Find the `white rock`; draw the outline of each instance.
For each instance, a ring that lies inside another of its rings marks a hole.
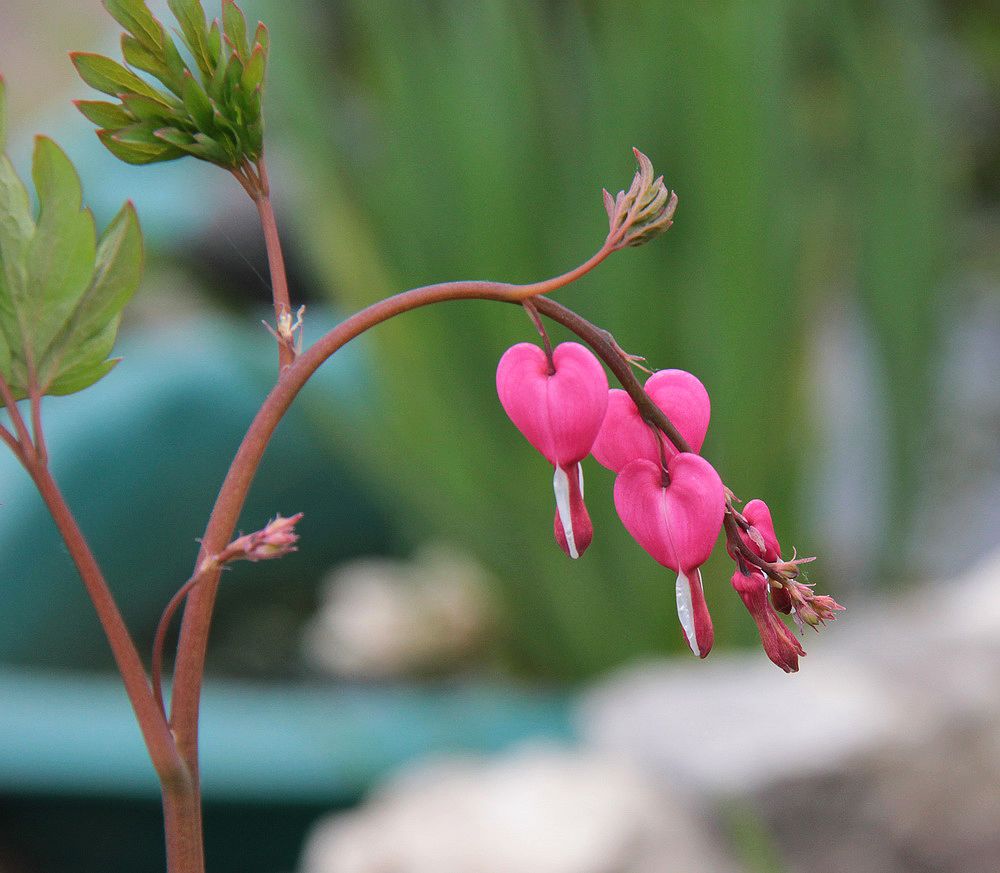
[[[301,873],[661,873],[699,871],[730,873],[735,868],[713,848],[712,840],[696,817],[634,766],[607,756],[553,749],[531,749],[492,761],[452,759],[423,765],[393,781],[357,811],[335,816],[319,825],[307,843]]]

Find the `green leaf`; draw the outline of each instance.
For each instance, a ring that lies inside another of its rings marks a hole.
[[[172,77],[163,58],[161,53],[155,53],[151,51],[137,39],[127,34],[122,34],[121,43],[122,52],[124,60],[134,68],[150,73],[165,84]]]
[[[162,27],[149,10],[143,0],[103,0],[103,4],[113,18],[131,34],[147,49],[155,54],[161,53],[164,36]]]
[[[254,42],[255,48],[258,44],[263,50],[266,56],[269,50],[269,33],[268,29],[263,22],[258,22],[254,37]]]
[[[185,77],[182,93],[185,106],[200,130],[211,133],[214,127],[214,114],[212,104],[204,90],[194,77],[188,73]]]
[[[92,215],[82,207],[82,192],[76,170],[63,151],[49,138],[37,137],[32,172],[39,203],[38,223],[27,252],[27,272],[31,282],[28,291],[28,311],[22,319],[24,342],[34,350],[36,360],[41,360],[52,339],[71,313],[90,281],[94,269],[96,250],[96,230]]]
[[[173,41],[167,34],[164,44],[164,60],[166,68],[170,75],[170,79],[163,81],[179,98],[182,94],[184,75],[189,70]]]
[[[208,46],[208,35],[205,14],[200,0],[168,0],[168,5],[180,25],[185,41],[201,71],[206,78],[211,77],[213,66]]]
[[[165,109],[162,103],[141,95],[130,94],[122,96],[122,102],[128,113],[133,116],[133,120],[127,126],[133,125],[137,122],[153,122],[155,127],[161,127],[173,123],[176,118],[175,114]]]
[[[237,54],[233,52],[230,57],[225,71],[224,92],[227,103],[231,103],[235,100],[239,90],[239,86],[244,73],[244,65]]]
[[[96,335],[104,325],[120,314],[137,289],[141,279],[144,255],[142,234],[133,204],[129,202],[125,204],[106,229],[97,248],[95,269],[89,287],[80,299],[59,340],[69,346]]]
[[[63,375],[49,385],[46,393],[55,396],[62,396],[78,392],[97,382],[106,375],[121,361],[120,357],[106,360],[95,365],[82,366]]]
[[[143,246],[141,232],[133,204],[126,203],[102,236],[97,252],[96,267],[90,285],[50,348],[40,368],[40,381],[43,386],[58,385],[66,380],[69,375],[97,368],[111,352],[122,310],[137,290],[141,279],[143,259]],[[48,393],[60,393],[49,389]]]
[[[163,97],[151,86],[134,73],[112,59],[96,54],[75,52],[70,56],[81,78],[89,85],[97,90],[112,96],[118,96],[124,93],[137,93],[163,102]]]
[[[218,21],[214,19],[208,33],[207,43],[211,64],[213,69],[217,66],[222,54],[222,40]]]
[[[174,128],[164,128],[156,131],[156,136],[160,139],[193,156],[216,163],[221,163],[227,166],[231,163],[222,149],[215,141],[203,134],[192,135]]]
[[[101,128],[118,129],[135,123],[137,119],[131,116],[121,105],[103,101],[97,101],[75,100],[74,105],[91,122]]]
[[[98,130],[97,135],[106,148],[116,157],[125,162],[136,165],[143,165],[152,163],[172,160],[183,156],[184,152],[160,141],[153,144],[145,142],[138,142],[129,139],[127,133],[132,128],[126,128],[118,131],[108,130]]]
[[[245,17],[242,11],[233,0],[223,0],[222,12],[224,32],[230,43],[241,59],[245,59],[249,52],[247,41],[247,25]]]
[[[0,326],[12,350],[21,347],[21,329],[18,315],[27,294],[27,251],[35,229],[29,196],[7,156],[0,154],[0,269]]]
[[[265,71],[266,55],[264,49],[258,45],[254,49],[243,71],[241,82],[242,89],[249,94],[262,87]]]

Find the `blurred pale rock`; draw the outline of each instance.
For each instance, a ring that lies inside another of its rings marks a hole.
[[[485,571],[471,556],[439,543],[425,547],[410,560],[369,559],[353,562],[336,570],[327,581],[319,611],[305,631],[304,656],[316,668],[342,677],[384,679],[442,672],[464,666],[480,658],[495,624]]]
[[[786,677],[759,655],[715,659],[699,664],[652,664],[623,671],[586,694],[580,709],[581,734],[596,748],[629,757],[670,784],[681,784],[708,802],[735,799],[750,806],[773,834],[788,871],[806,873],[996,873],[1000,868],[1000,558],[999,554],[964,576],[925,588],[901,602],[850,602],[842,620],[808,641],[809,654],[798,674]]]
[[[673,873],[733,873],[734,869],[713,847],[713,838],[694,814],[632,764],[606,756],[555,749],[532,749],[490,762],[475,760],[451,760],[423,765],[388,784],[359,811],[333,817],[318,826],[306,846],[301,873]]]

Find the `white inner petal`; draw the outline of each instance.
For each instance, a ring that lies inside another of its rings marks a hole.
[[[685,574],[681,572],[677,576],[676,589],[676,599],[678,616],[685,633],[690,648],[695,656],[700,657],[700,651],[695,628],[694,613],[691,592],[691,583]]]
[[[577,465],[580,492],[581,500],[584,496],[584,484],[583,467],[582,463]]]
[[[570,487],[567,474],[561,467],[556,465],[553,483],[558,515],[565,535],[568,550],[571,558],[575,559],[579,557],[575,542],[572,522],[570,500]]]

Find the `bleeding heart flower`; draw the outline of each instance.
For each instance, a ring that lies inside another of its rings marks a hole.
[[[679,451],[664,435],[648,425],[625,390],[616,389],[610,391],[607,414],[592,450],[595,459],[604,466],[617,472],[639,457],[659,464],[660,456],[657,440],[661,441],[666,457],[675,454]],[[645,382],[645,391],[676,427],[695,453],[699,452],[704,441],[710,418],[710,402],[708,394],[702,383],[694,375],[681,370],[671,369],[656,372]]]
[[[627,530],[656,561],[678,573],[677,586],[678,615],[687,641],[696,656],[705,657],[711,648],[713,637],[711,621],[704,598],[700,567],[709,557],[722,525],[725,506],[724,486],[714,468],[699,455],[679,452],[667,461],[666,477],[660,464],[644,459],[633,460],[619,474],[615,483],[614,493],[616,509]]]
[[[732,578],[732,585],[740,596],[757,625],[763,647],[770,660],[787,672],[796,672],[798,668],[798,658],[805,655],[805,651],[793,633],[777,614],[768,597],[769,582],[759,569],[749,567],[747,574],[738,569]]]
[[[497,370],[497,390],[501,404],[519,431],[555,468],[553,484],[556,498],[556,540],[571,558],[578,558],[592,541],[592,527],[583,499],[583,475],[579,462],[588,455],[605,416],[608,399],[608,383],[603,367],[591,351],[578,343],[563,343],[555,348],[550,362],[543,349],[529,343],[520,343],[507,350],[500,360]]]

